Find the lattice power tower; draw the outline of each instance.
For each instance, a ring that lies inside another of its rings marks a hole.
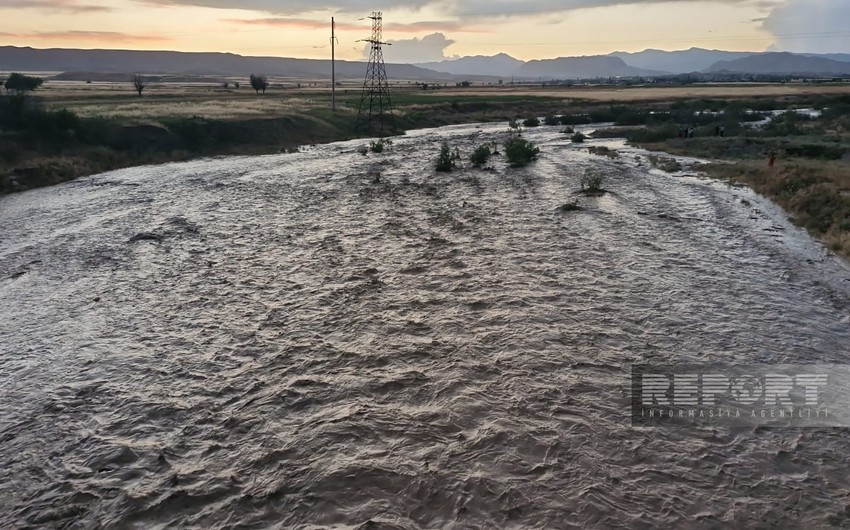
[[[383,57],[382,46],[390,44],[382,42],[382,12],[373,12],[369,18],[372,20],[372,37],[364,42],[370,43],[371,49],[369,63],[367,69],[357,118],[355,124],[355,129],[372,128],[374,122],[378,122],[380,130],[384,130],[385,120],[389,121],[392,112],[388,80]]]

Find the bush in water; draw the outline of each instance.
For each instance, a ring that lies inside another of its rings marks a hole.
[[[451,172],[455,165],[455,159],[452,154],[450,147],[447,142],[443,142],[441,147],[436,166],[436,170],[439,172]]]
[[[475,150],[470,157],[471,161],[475,167],[481,167],[487,163],[492,155],[492,152],[489,145],[482,145],[475,149]]]
[[[529,141],[518,136],[512,138],[505,143],[505,153],[508,161],[511,167],[522,167],[537,159],[540,152],[539,148]]]

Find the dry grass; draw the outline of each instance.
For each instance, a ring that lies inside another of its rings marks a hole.
[[[301,100],[306,105],[330,105],[330,89],[320,83],[315,86],[304,84],[302,89],[288,88],[272,88],[265,97],[259,97],[244,83],[240,89],[225,89],[218,85],[166,83],[150,85],[142,98],[137,98],[130,83],[49,82],[36,94],[52,107],[66,107],[83,115],[136,116],[147,111],[136,105],[144,105],[148,101],[168,101],[186,106],[197,105],[196,115],[221,116],[255,116],[261,106],[267,111],[284,112]],[[412,87],[394,88],[395,96],[414,97],[427,105],[429,100],[444,101],[453,99],[491,101],[507,98],[550,98],[554,100],[580,100],[619,103],[680,100],[685,99],[792,97],[819,95],[850,95],[850,83],[841,85],[766,84],[762,85],[696,85],[684,87],[631,87],[627,88],[508,86],[478,87],[466,89],[453,87],[423,92]],[[336,92],[343,103],[359,96],[360,86],[355,83],[348,83]],[[158,116],[170,110],[190,115],[194,111],[178,105],[170,108],[150,109],[149,115]],[[119,108],[126,105],[137,107],[131,111],[123,111]],[[232,110],[214,109],[222,105]],[[276,101],[267,108],[268,99]]]
[[[200,117],[210,119],[242,119],[283,117],[330,105],[330,91],[322,88],[297,89],[293,88],[273,88],[265,95],[258,95],[244,83],[240,89],[231,88],[225,89],[219,85],[191,84],[152,84],[145,91],[142,97],[138,97],[130,83],[111,83],[49,82],[35,94],[50,109],[67,108],[81,117],[117,118],[131,123],[164,118]],[[354,89],[340,89],[340,96],[356,93]]]
[[[732,163],[714,163],[704,166],[708,173],[727,182],[746,184],[758,192],[773,199],[790,214],[795,222],[823,241],[829,249],[850,260],[850,164],[842,161],[827,161],[792,159],[778,163],[774,168],[768,167],[766,161],[739,161]]]
[[[748,98],[850,94],[850,84],[837,85],[756,84],[749,85],[738,84],[734,85],[695,85],[684,87],[640,87],[608,88],[588,87],[525,87],[454,89],[446,89],[433,92],[433,96],[447,96],[454,95],[467,97],[471,96],[488,97],[512,95],[534,97],[548,97],[552,98],[611,102],[670,101],[685,99],[740,98]]]
[[[82,117],[118,118],[133,121],[149,119],[199,117],[210,119],[230,119],[271,117],[298,113],[320,107],[316,100],[293,98],[285,99],[268,96],[257,98],[190,100],[181,101],[139,98],[130,102],[104,102],[63,105]]]

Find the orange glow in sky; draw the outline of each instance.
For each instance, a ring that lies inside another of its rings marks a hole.
[[[525,60],[567,56],[605,54],[614,51],[639,51],[649,48],[671,50],[695,47],[742,51],[781,50],[819,52],[850,52],[850,31],[844,27],[850,18],[850,2],[843,0],[730,0],[702,1],[576,0],[548,1],[476,0],[471,2],[408,0],[384,5],[385,40],[408,42],[385,52],[387,62],[426,62],[454,56],[507,54]],[[360,60],[364,44],[356,42],[369,36],[369,20],[361,20],[373,10],[381,8],[380,2],[337,1],[303,1],[251,0],[236,2],[221,0],[0,0],[0,44],[14,46],[88,48],[156,49],[231,52],[239,54],[313,58],[328,58],[330,51],[330,16],[337,18],[338,58]]]

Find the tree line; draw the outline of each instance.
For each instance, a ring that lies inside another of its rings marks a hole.
[[[44,83],[43,79],[36,77],[28,76],[18,73],[13,73],[4,81],[0,81],[0,87],[4,87],[7,92],[17,94],[23,94],[37,89]]]
[[[12,94],[23,95],[38,89],[43,85],[44,79],[19,73],[13,73],[5,80],[0,80],[0,88],[5,88],[6,92]],[[265,94],[270,85],[266,76],[251,74],[249,80],[251,87],[255,90],[257,94]],[[149,80],[143,76],[135,73],[130,80],[139,97],[142,97],[144,90],[149,86]],[[235,88],[239,89],[239,82],[234,84]],[[224,85],[226,89],[230,85],[226,83]]]

